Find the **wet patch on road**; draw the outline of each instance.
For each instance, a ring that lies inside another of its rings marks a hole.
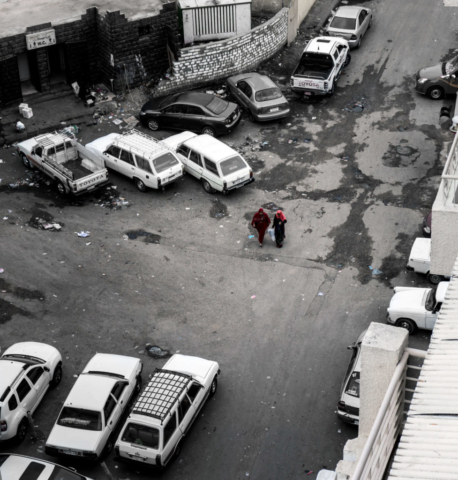
[[[226,205],[217,198],[216,198],[212,200],[212,205],[210,209],[210,217],[214,218],[219,219],[226,217],[228,214],[228,210]]]
[[[162,348],[158,346],[154,346],[150,344],[146,344],[145,349],[146,352],[148,356],[154,359],[165,359],[171,357],[172,355],[170,351]]]
[[[160,235],[149,232],[142,230],[132,230],[126,232],[127,237],[131,240],[136,240],[140,236],[143,242],[148,244],[152,243],[156,244],[160,244],[161,238],[162,238]]]
[[[24,300],[43,300],[46,298],[44,294],[37,290],[30,290],[22,287],[18,287],[13,285],[4,279],[0,279],[0,324],[3,324],[11,320],[14,315],[31,316],[30,312],[13,304],[14,303],[8,301],[3,298],[6,295],[11,295]]]
[[[396,242],[395,251],[398,253],[393,253],[383,259],[380,268],[383,273],[378,278],[384,282],[387,286],[391,286],[390,281],[395,278],[405,269],[412,245],[415,239],[418,235],[416,234],[412,235],[408,235],[404,233],[399,233],[396,238]]]
[[[382,162],[385,166],[398,168],[399,167],[408,167],[414,164],[418,160],[421,155],[418,149],[416,149],[405,144],[401,144],[397,145],[390,144],[386,153],[382,157]]]

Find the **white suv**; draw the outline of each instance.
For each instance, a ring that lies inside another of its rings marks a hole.
[[[52,456],[64,455],[80,457],[90,460],[97,460],[103,453],[107,453],[112,449],[114,442],[113,433],[123,413],[128,406],[135,393],[141,390],[141,379],[142,363],[139,358],[108,354],[96,354],[89,362],[77,380],[66,400],[46,443],[45,452]]]
[[[175,354],[162,368],[155,371],[145,390],[141,393],[118,438],[115,448],[115,460],[146,464],[153,467],[163,467],[168,464],[172,457],[179,452],[181,440],[186,434],[208,397],[215,394],[217,387],[217,377],[220,372],[218,363],[200,358]]]
[[[7,349],[0,359],[0,440],[4,441],[15,437],[18,443],[23,441],[27,433],[28,426],[27,413],[33,413],[41,401],[50,385],[56,386],[60,383],[62,376],[62,357],[57,349],[46,344],[31,342],[23,342],[14,345]]]

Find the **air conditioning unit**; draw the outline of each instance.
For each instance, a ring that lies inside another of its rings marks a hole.
[[[179,20],[185,47],[196,42],[200,42],[225,39],[237,35],[248,33],[251,29],[251,0],[178,0],[178,12]]]

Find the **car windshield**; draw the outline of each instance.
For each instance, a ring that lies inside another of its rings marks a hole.
[[[171,95],[164,98],[160,104],[160,108],[164,108],[173,103],[178,96],[180,94],[174,94],[176,95]]]
[[[259,102],[271,101],[272,100],[278,99],[282,97],[282,94],[279,88],[275,87],[256,92],[255,96],[255,100]]]
[[[434,290],[430,290],[427,296],[425,303],[425,307],[428,311],[432,311],[434,306],[436,302],[435,296],[435,292]]]
[[[445,63],[445,70],[446,74],[450,74],[454,72],[458,69],[458,56],[454,58]]]
[[[216,115],[219,115],[225,111],[229,103],[215,96],[206,106],[207,109],[211,112]]]
[[[239,156],[235,156],[226,160],[221,163],[221,169],[224,177],[225,176],[230,175],[247,167],[247,166],[243,159]]]
[[[360,372],[353,372],[350,377],[347,383],[347,385],[345,391],[346,394],[349,395],[359,398],[360,393]]]
[[[179,162],[173,154],[169,153],[165,153],[165,154],[153,160],[153,162],[155,169],[157,173],[160,173],[173,166],[178,164]]]
[[[157,450],[159,447],[159,429],[133,423],[129,423],[125,429],[122,437],[122,441],[137,445],[148,447]]]
[[[56,465],[50,476],[48,480],[85,480],[85,477],[82,476],[76,473]]]
[[[62,426],[86,430],[98,431],[102,430],[101,414],[99,412],[76,408],[68,407],[64,407],[58,420],[57,424]]]
[[[352,18],[336,17],[338,16],[334,17],[330,25],[331,28],[333,28],[345,30],[355,30],[356,24],[356,19]]]

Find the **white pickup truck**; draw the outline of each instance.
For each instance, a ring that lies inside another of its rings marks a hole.
[[[25,166],[32,169],[37,168],[57,182],[58,191],[62,194],[80,195],[105,185],[108,183],[108,173],[102,161],[90,151],[76,141],[65,135],[54,133],[48,133],[26,140],[17,145],[17,150]]]
[[[431,257],[431,238],[422,238],[420,237],[415,239],[414,243],[411,250],[406,268],[407,270],[426,275],[431,284],[438,285],[443,279],[448,280],[449,277],[433,273],[430,271]]]
[[[332,95],[341,72],[349,63],[351,58],[349,51],[350,49],[347,41],[341,38],[323,36],[311,40],[306,46],[299,62],[290,80],[291,89],[297,93],[301,93],[307,96],[315,96]]]

